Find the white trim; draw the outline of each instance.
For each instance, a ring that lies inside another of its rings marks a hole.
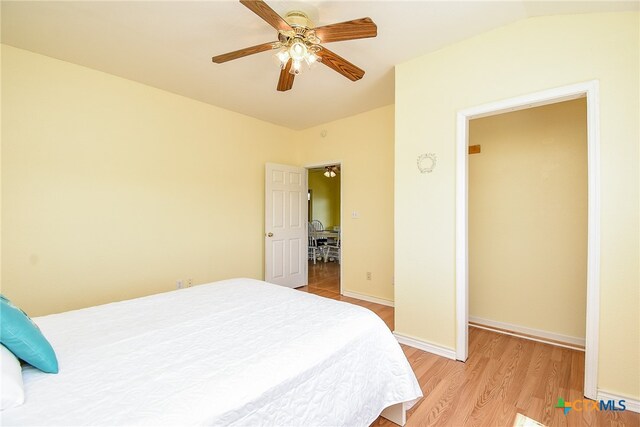
[[[467,164],[468,136],[468,121],[472,119],[560,102],[587,96],[588,186],[588,222],[587,289],[584,396],[595,400],[597,392],[599,336],[600,268],[600,163],[599,83],[597,80],[593,80],[490,103],[459,111],[457,115],[456,152],[456,316],[456,359],[465,361],[467,357],[468,343],[468,208],[468,168]]]
[[[598,81],[593,81],[586,84],[587,102],[588,176],[588,238],[587,271],[586,318],[585,369],[584,390],[585,396],[594,399],[597,394],[597,378],[599,354],[600,284],[600,214],[601,210],[600,197],[600,152],[599,85]]]
[[[448,348],[433,344],[411,337],[406,336],[393,331],[393,334],[399,343],[427,352],[443,357],[454,360],[456,360],[456,352],[454,349]]]
[[[593,86],[597,86],[598,82],[594,79],[593,81],[575,84],[546,90],[517,97],[493,102],[470,108],[463,110],[458,113],[466,116],[469,120],[537,107],[580,98],[584,97]]]
[[[341,165],[343,161],[337,160],[333,160],[335,161],[324,161],[317,163],[313,163],[304,165],[303,167],[309,169],[315,169],[322,168],[326,166],[337,165],[337,164]]]
[[[640,400],[636,399],[632,399],[624,396],[618,395],[604,391],[598,389],[597,396],[597,400],[606,400],[604,401],[612,400],[617,401],[624,400],[625,402],[626,409],[633,412],[640,413]]]
[[[394,301],[389,300],[371,296],[351,291],[343,291],[342,294],[344,296],[361,300],[391,307],[394,307]]]
[[[461,112],[457,113],[456,180],[456,283],[456,359],[465,362],[468,356],[468,243],[468,211],[467,207],[468,191],[468,117]]]
[[[496,332],[531,340],[559,346],[577,350],[584,351],[585,339],[532,328],[522,326],[503,322],[480,318],[473,316],[469,316],[469,321],[476,325],[471,325]]]

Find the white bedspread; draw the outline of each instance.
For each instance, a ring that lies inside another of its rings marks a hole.
[[[55,349],[60,365],[60,373],[52,376],[26,366],[23,372],[26,400],[23,406],[0,413],[3,425],[259,425],[306,426],[369,425],[386,406],[419,398],[421,392],[413,372],[398,344],[379,317],[364,308],[249,279],[234,279],[162,294],[47,316],[34,319]]]

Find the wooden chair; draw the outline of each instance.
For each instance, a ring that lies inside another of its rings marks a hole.
[[[309,223],[315,233],[316,232],[321,232],[325,230],[323,225],[321,221],[317,220],[313,220]],[[327,244],[327,240],[326,238],[320,237],[320,238],[316,235],[317,246],[321,248]]]
[[[325,246],[324,261],[335,259],[340,263],[341,252],[340,241],[340,234],[338,234],[334,244],[329,243]]]
[[[308,230],[308,259],[313,259],[313,263],[316,264],[316,259],[324,259],[324,254],[322,248],[318,246],[315,229],[313,227],[311,223],[309,223]]]

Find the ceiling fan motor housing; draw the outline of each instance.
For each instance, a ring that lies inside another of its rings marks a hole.
[[[295,29],[295,27],[313,28],[313,24],[309,18],[304,12],[298,11],[291,11],[286,14],[284,18],[287,23]]]
[[[313,29],[313,24],[306,13],[299,11],[290,11],[285,15],[284,19],[291,27],[293,31],[287,31],[279,30],[278,37],[281,45],[275,45],[274,48],[279,48],[282,46],[288,46],[295,42],[295,40],[300,40],[315,53],[321,49],[319,45],[320,41],[315,35],[315,31]]]

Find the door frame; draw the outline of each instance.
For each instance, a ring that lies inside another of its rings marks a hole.
[[[466,361],[468,354],[468,294],[469,279],[468,262],[468,168],[469,120],[520,110],[586,97],[587,101],[588,196],[587,288],[584,396],[591,399],[597,399],[598,353],[599,347],[600,281],[600,154],[599,83],[596,79],[586,82],[550,89],[504,100],[493,102],[462,110],[457,112],[456,149],[456,359]]]
[[[303,166],[307,171],[307,191],[309,188],[308,178],[310,169],[314,169],[323,168],[327,166],[336,165],[340,166],[340,239],[340,260],[339,267],[340,271],[339,286],[339,291],[340,295],[343,295],[343,275],[344,251],[342,250],[344,231],[343,191],[343,163],[340,159],[335,161],[325,161],[318,163],[307,164]],[[308,284],[308,258],[305,266],[306,270],[305,271],[307,286]],[[307,240],[307,247],[308,245],[308,238]],[[307,252],[308,254],[308,247]]]

